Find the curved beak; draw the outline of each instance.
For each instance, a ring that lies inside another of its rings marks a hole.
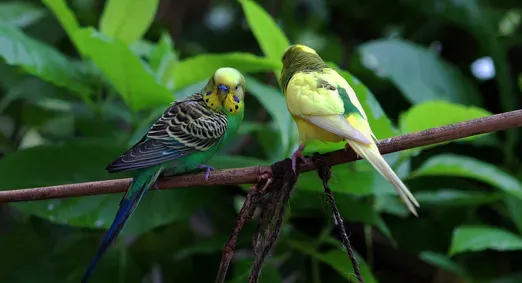
[[[221,95],[227,95],[229,93],[230,89],[228,86],[221,84],[219,84],[218,87],[218,94]]]

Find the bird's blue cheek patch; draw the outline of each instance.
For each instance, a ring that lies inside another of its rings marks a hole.
[[[236,103],[239,103],[240,101],[239,97],[235,95],[234,94],[233,98]]]

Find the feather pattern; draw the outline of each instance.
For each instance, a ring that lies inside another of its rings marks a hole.
[[[220,141],[227,130],[228,122],[227,116],[221,111],[216,111],[210,108],[204,103],[202,95],[198,93],[188,97],[184,100],[173,103],[163,114],[157,122],[153,124],[146,135],[135,145],[129,150],[106,167],[109,172],[118,172],[138,169],[143,168],[173,160],[194,152],[201,151],[206,151]]]
[[[98,262],[122,230],[125,224],[149,189],[156,183],[158,177],[165,173],[169,175],[179,175],[203,168],[207,169],[206,179],[211,168],[205,164],[236,132],[243,120],[244,114],[244,92],[246,84],[244,78],[240,72],[232,68],[219,68],[214,74],[200,93],[193,94],[185,99],[173,103],[151,127],[147,133],[130,149],[106,167],[109,172],[136,170],[136,173],[127,192],[123,197],[116,215],[99,248],[86,271],[81,282],[87,283]]]

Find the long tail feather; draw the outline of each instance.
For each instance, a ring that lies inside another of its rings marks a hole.
[[[419,207],[418,202],[399,177],[395,173],[391,167],[389,166],[380,153],[377,147],[374,143],[367,145],[361,144],[355,141],[348,140],[347,142],[358,155],[369,161],[371,165],[393,185],[397,193],[401,198],[410,211],[416,216],[418,216],[416,211],[415,206]]]
[[[109,247],[118,236],[127,220],[132,214],[142,198],[157,179],[162,167],[160,166],[156,166],[147,169],[141,172],[134,178],[130,187],[127,192],[123,197],[120,203],[120,206],[114,219],[109,229],[106,233],[98,250],[91,262],[81,282],[83,283],[87,283],[98,262]]]

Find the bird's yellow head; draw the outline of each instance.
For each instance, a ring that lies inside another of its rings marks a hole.
[[[291,45],[287,48],[283,54],[282,59],[283,65],[288,65],[292,63],[295,63],[296,59],[300,59],[298,58],[304,59],[308,57],[310,57],[314,58],[319,57],[319,56],[315,50],[305,45],[299,44],[294,44],[296,45]]]
[[[246,82],[243,75],[237,70],[233,68],[226,67],[216,70],[216,71],[209,81],[205,89],[204,99],[206,104],[211,108],[215,110],[225,109],[227,113],[232,114],[239,112],[244,106],[243,99],[244,101],[244,94],[246,86]]]

